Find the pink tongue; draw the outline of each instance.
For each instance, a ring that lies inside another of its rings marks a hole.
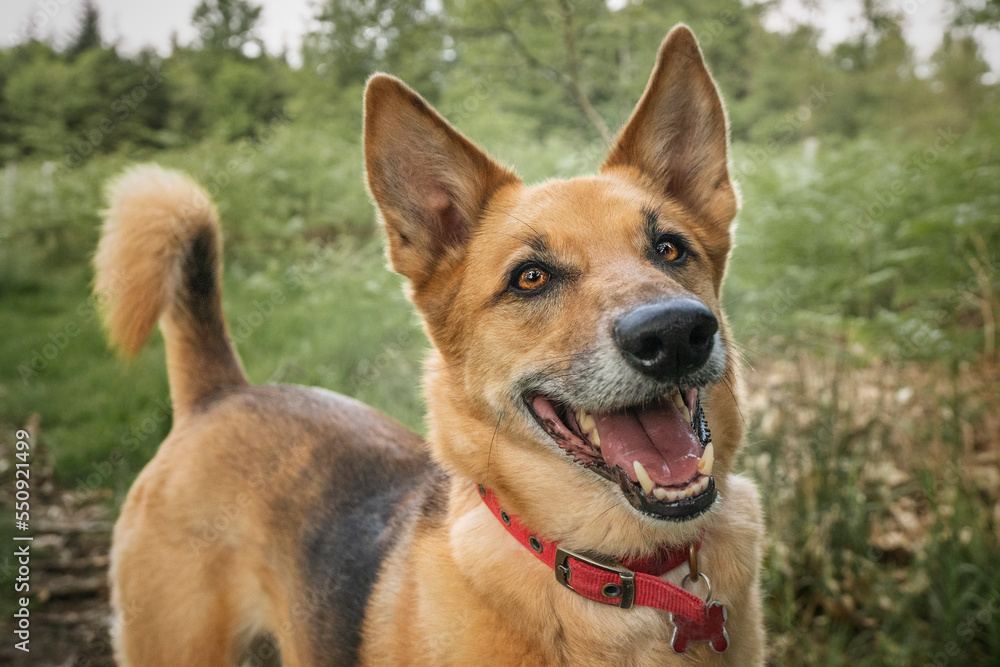
[[[634,470],[634,461],[638,460],[657,486],[673,486],[684,485],[695,476],[702,448],[690,425],[669,399],[656,405],[638,412],[620,412],[594,415],[601,444],[601,453],[607,464],[622,468],[633,481],[639,482]]]

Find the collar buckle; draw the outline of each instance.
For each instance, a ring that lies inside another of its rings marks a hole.
[[[590,598],[572,588],[572,573],[568,559],[570,558],[605,572],[617,575],[621,584],[607,583],[602,589],[601,594],[606,599],[598,600],[625,609],[631,608],[635,600],[635,573],[619,564],[601,561],[557,546],[555,557],[555,578],[558,583],[580,595]],[[620,598],[616,603],[613,598]]]

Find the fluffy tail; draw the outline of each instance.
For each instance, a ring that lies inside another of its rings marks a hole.
[[[183,416],[201,399],[223,387],[248,384],[223,320],[221,282],[221,242],[217,212],[208,195],[187,176],[151,164],[133,167],[108,185],[108,207],[95,261],[96,272],[95,293],[103,307],[110,343],[131,358],[137,353],[159,319],[165,340],[171,397],[176,417]]]

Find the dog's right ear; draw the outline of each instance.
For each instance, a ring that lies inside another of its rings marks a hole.
[[[368,186],[384,220],[388,236],[390,260],[394,269],[410,279],[417,289],[433,277],[444,261],[459,258],[478,221],[492,196],[503,186],[521,182],[513,172],[495,162],[456,130],[413,90],[394,77],[378,73],[370,79],[365,92],[364,147]]]

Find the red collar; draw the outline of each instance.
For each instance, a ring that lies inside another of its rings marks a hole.
[[[700,549],[701,538],[693,545],[677,549],[665,549],[651,558],[623,559],[621,565],[570,551],[532,533],[515,516],[504,511],[494,493],[480,484],[477,489],[485,504],[514,538],[555,572],[556,579],[561,585],[590,600],[627,609],[635,605],[656,608],[670,612],[675,629],[671,644],[676,652],[683,653],[691,641],[708,641],[716,651],[725,651],[729,641],[724,625],[726,611],[720,602],[709,602],[659,577],[684,563]]]

